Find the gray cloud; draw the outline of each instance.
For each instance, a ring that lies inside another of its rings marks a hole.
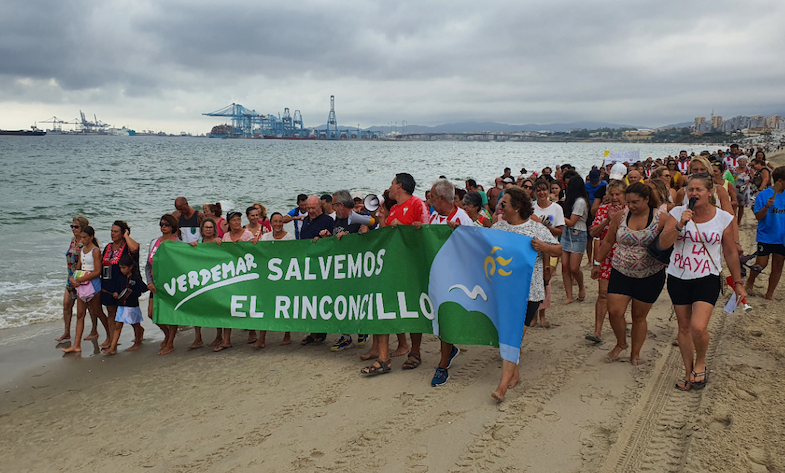
[[[339,119],[365,126],[406,119],[411,123],[427,124],[483,119],[515,123],[566,121],[593,119],[647,125],[681,121],[714,110],[726,115],[785,112],[785,93],[781,86],[785,68],[778,60],[785,6],[778,1],[646,2],[614,1],[598,3],[569,0],[545,2],[439,3],[404,1],[388,3],[356,2],[300,2],[292,5],[165,1],[153,2],[1,2],[4,14],[0,20],[0,104],[14,109],[2,119],[27,113],[18,104],[38,103],[36,110],[94,108],[128,121],[171,123],[170,132],[180,128],[202,131],[210,125],[199,113],[219,108],[234,100],[265,113],[299,108],[311,126],[325,122],[329,94],[337,95]]]

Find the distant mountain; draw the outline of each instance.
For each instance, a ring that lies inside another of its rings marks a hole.
[[[683,122],[679,123],[673,124],[657,127],[663,129],[675,128],[679,128],[690,127],[694,125],[694,122]]]
[[[495,132],[538,131],[565,132],[576,129],[588,129],[609,128],[613,129],[624,128],[648,128],[645,127],[602,122],[580,121],[581,122],[563,123],[513,125],[495,122],[468,122],[444,124],[435,126],[407,125],[405,129],[406,133],[455,133],[486,132],[497,131]],[[372,126],[364,130],[390,132],[392,127],[386,126]],[[399,125],[396,130],[403,134],[404,128]],[[316,128],[322,130],[326,129],[326,125],[322,125]],[[346,128],[339,124],[339,129]]]

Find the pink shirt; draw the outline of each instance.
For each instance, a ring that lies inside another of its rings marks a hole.
[[[249,241],[253,240],[254,236],[251,232],[245,229],[243,229],[243,233],[238,241]],[[228,231],[223,235],[222,240],[224,242],[233,242],[232,238],[231,237],[231,231]]]

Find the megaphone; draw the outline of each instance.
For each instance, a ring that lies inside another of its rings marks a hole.
[[[350,225],[354,223],[371,227],[375,224],[375,220],[372,216],[360,214],[356,212],[352,211],[348,218],[348,224]]]
[[[368,194],[364,200],[364,205],[366,209],[370,212],[376,211],[380,206],[382,202],[378,196],[374,194]]]

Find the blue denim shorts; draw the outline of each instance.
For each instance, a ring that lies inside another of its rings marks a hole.
[[[563,251],[582,254],[586,250],[588,232],[586,231],[578,230],[565,226],[563,233],[560,239]]]

